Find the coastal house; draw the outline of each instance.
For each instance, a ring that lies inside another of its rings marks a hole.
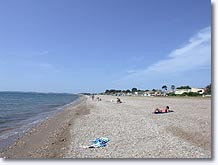
[[[149,93],[145,93],[144,96],[151,96],[151,94]]]
[[[127,95],[125,96],[131,96],[133,94],[129,92],[125,94]]]
[[[175,92],[175,94],[182,94],[186,92],[188,93],[191,92],[191,89],[176,89]]]
[[[139,92],[133,92],[133,96],[138,96],[139,94]]]
[[[154,92],[154,96],[162,96],[163,94],[161,90],[158,90]]]
[[[144,92],[143,96],[151,96],[152,95],[152,91],[148,91]]]
[[[193,88],[195,87],[191,88],[191,92],[200,93],[198,94],[202,94],[206,91],[202,88]]]
[[[150,90],[151,91],[145,91],[143,96],[161,96],[162,94],[163,93],[159,90],[154,91]]]
[[[175,94],[182,94],[186,92],[187,93],[191,92],[196,93],[203,94],[204,93],[204,89],[202,88],[191,88],[189,89],[177,89],[175,90]]]

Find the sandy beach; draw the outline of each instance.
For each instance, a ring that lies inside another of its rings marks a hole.
[[[115,96],[100,96],[103,101],[92,101],[91,98],[84,96],[78,103],[67,108],[62,112],[42,123],[33,129],[11,146],[1,153],[1,157],[12,158],[212,158],[211,147],[211,98],[185,97],[120,97],[123,103],[117,105]],[[98,148],[82,148],[90,144],[90,141],[98,137],[106,137],[110,140],[106,147]],[[163,114],[151,114],[156,107],[165,107],[167,104],[174,112]]]

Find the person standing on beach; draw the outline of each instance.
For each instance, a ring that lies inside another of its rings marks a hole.
[[[117,98],[117,103],[121,103],[123,102],[119,99],[121,98]]]
[[[92,95],[92,101],[94,101],[94,97],[96,96]]]

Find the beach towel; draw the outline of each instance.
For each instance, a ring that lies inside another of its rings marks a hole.
[[[99,137],[101,138],[97,138],[91,141],[92,144],[88,146],[82,146],[82,148],[94,148],[105,147],[109,141],[109,139],[104,137]]]

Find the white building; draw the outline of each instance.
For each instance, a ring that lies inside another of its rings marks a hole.
[[[204,93],[204,89],[200,88],[193,88],[189,89],[177,89],[175,90],[175,94],[182,94],[186,92],[188,93],[191,92],[202,94]]]
[[[176,89],[175,92],[175,94],[182,94],[186,92],[191,92],[191,89]]]
[[[148,92],[144,92],[144,96],[151,96],[151,93]]]
[[[134,95],[137,96],[138,96],[139,93],[138,92],[134,92]]]
[[[202,88],[191,88],[191,92],[195,92],[201,94],[205,93],[204,92],[204,89]]]

